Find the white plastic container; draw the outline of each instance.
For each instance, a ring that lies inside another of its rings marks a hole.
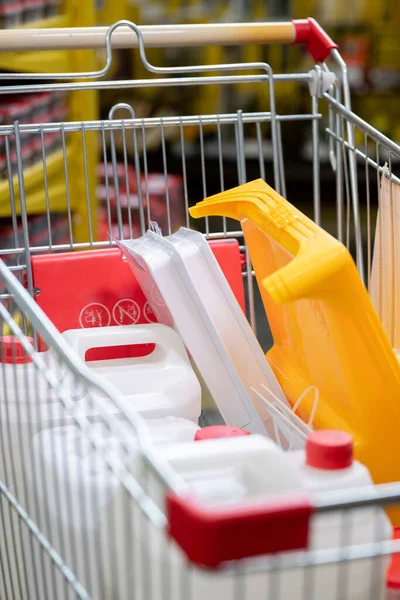
[[[400,554],[393,554],[391,558],[391,563],[387,572],[386,583],[386,591],[385,600],[400,600]],[[400,527],[395,527],[393,535],[393,540],[398,541],[400,538]]]
[[[272,420],[265,403],[251,393],[254,385],[262,385],[272,392],[275,398],[288,406],[287,401],[259,343],[233,293],[207,241],[201,233],[182,227],[178,232],[166,238],[173,244],[183,263],[194,287],[218,335],[222,341],[232,364],[249,398],[253,398],[254,404],[261,419],[270,436],[274,435]],[[230,421],[229,415],[232,408],[231,398],[226,397],[226,402],[221,407],[221,412],[226,421]]]
[[[201,412],[201,389],[200,384],[192,368],[185,348],[179,336],[172,328],[159,324],[146,324],[71,330],[64,333],[64,337],[84,362],[87,351],[94,348],[101,348],[147,344],[155,344],[155,350],[147,356],[86,362],[88,366],[115,386],[120,394],[120,398],[127,402],[130,407],[141,413],[145,419],[172,416],[189,419],[197,423]]]
[[[341,431],[327,430],[319,430],[311,433],[307,441],[305,451],[294,451],[287,455],[299,474],[306,489],[318,492],[369,486],[373,485],[371,477],[367,468],[359,462],[353,459],[353,445],[351,436]]]
[[[41,465],[36,457],[32,457],[32,438],[44,429],[63,425],[74,424],[74,420],[39,370],[24,351],[19,340],[10,335],[0,339],[0,478],[35,522],[43,507],[39,506],[38,497],[32,484]],[[30,547],[35,553],[35,560],[42,560],[42,568],[46,570],[49,582],[54,569],[49,556],[45,555],[30,534],[27,526],[21,524],[21,520],[16,510],[11,510],[4,518],[5,531],[0,531],[0,557],[11,552],[14,562],[11,566],[11,585],[15,593],[15,600],[29,599],[38,584],[38,597],[49,597],[43,592],[44,578],[37,583],[35,569],[25,563],[25,548]],[[76,382],[69,372],[60,365],[52,351],[42,352],[41,357],[46,366],[62,385],[63,391],[67,393],[81,413],[93,420],[98,418],[97,411],[85,397],[86,390]],[[0,598],[8,598],[7,586],[0,578]],[[58,572],[54,577],[60,587],[63,583],[61,576]],[[25,572],[26,576],[21,578],[19,574]],[[20,530],[21,536],[15,535]]]
[[[77,425],[44,430],[34,438],[32,446],[33,456],[40,468],[31,482],[37,493],[42,510],[37,517],[40,528],[89,593],[95,599],[104,598],[99,581],[102,566],[100,558],[112,546],[116,533],[112,518],[102,522],[101,536],[99,530],[99,520],[102,509],[112,499],[118,488],[118,481],[107,465],[94,450],[92,445]],[[125,462],[129,459],[135,478],[140,480],[142,465],[138,460],[137,443],[131,427],[122,421],[120,425],[121,436],[117,437],[102,423],[93,424],[92,432],[106,443],[106,453]],[[199,428],[193,421],[172,417],[147,420],[153,443],[159,447],[193,441]],[[126,515],[120,514],[119,519],[125,519]]]
[[[102,570],[105,580],[106,597],[115,600],[146,599],[161,600],[167,596],[173,598],[188,598],[195,600],[218,600],[235,597],[234,588],[237,582],[234,577],[217,575],[189,566],[184,556],[174,543],[168,540],[162,531],[151,525],[120,487],[118,493],[107,507],[101,521],[106,522],[113,516],[116,528],[111,547],[104,548]],[[252,499],[256,502],[280,492],[287,493],[300,489],[300,481],[285,455],[276,444],[264,436],[256,435],[245,435],[237,437],[212,439],[180,446],[171,446],[164,449],[163,456],[170,466],[189,483],[192,492],[210,506],[240,504],[244,501]],[[159,506],[164,507],[165,491],[160,483],[150,476],[147,480],[147,490]],[[256,594],[242,597],[266,600],[265,587],[257,591],[257,586],[250,585],[249,592]],[[110,556],[115,557],[114,569],[110,563]]]
[[[221,439],[166,449],[163,455],[170,465],[189,483],[194,494],[209,506],[239,504],[246,499],[259,500],[285,491],[295,493],[308,490],[312,499],[317,499],[321,492],[340,488],[348,490],[356,486],[373,486],[368,471],[357,462],[348,463],[351,458],[348,436],[332,450],[342,456],[343,469],[318,469],[306,463],[305,451],[286,453],[264,437],[254,435],[228,439]],[[133,596],[142,600],[148,597],[161,600],[168,584],[171,597],[176,597],[184,582],[186,597],[196,600],[216,600],[233,597],[237,577],[211,573],[188,565],[181,551],[158,530],[143,522],[140,512],[120,489],[107,509],[107,514],[113,514],[117,528],[110,554],[116,558],[114,571],[108,566],[105,550],[103,571],[106,582],[107,597],[117,600],[127,600]],[[265,600],[279,577],[279,599],[304,600],[305,588],[312,598],[328,600],[363,600],[372,597],[376,600],[383,600],[385,592],[385,574],[388,563],[388,558],[369,558],[342,564],[318,565],[307,570],[307,589],[304,580],[304,568],[285,570],[275,576],[264,572],[246,576],[242,588],[242,597],[251,600]],[[347,546],[391,539],[391,526],[384,512],[376,509],[355,509],[344,519],[339,515],[320,514],[311,519],[309,550],[337,549]],[[163,506],[163,488],[154,482],[148,488],[156,502]],[[314,437],[308,445],[308,456],[317,443],[323,448],[321,438]],[[144,574],[146,567],[151,578],[151,597]],[[341,596],[340,581],[346,582],[346,588]],[[139,533],[145,528],[145,540]],[[124,582],[116,590],[116,582]],[[118,515],[125,515],[124,520],[118,519]],[[333,449],[331,443],[327,453]]]
[[[120,242],[120,246],[126,256],[138,282],[159,322],[175,327],[181,336],[227,425],[248,429],[253,433],[266,433],[265,427],[248,393],[232,360],[225,342],[221,337],[194,285],[179,254],[174,245],[166,239],[149,231],[139,239]],[[268,420],[269,416],[265,409],[264,416]],[[255,386],[260,382],[254,381]]]
[[[6,483],[10,490],[26,509],[28,491],[24,482],[31,452],[31,443],[34,435],[44,429],[74,422],[64,405],[52,390],[45,378],[24,351],[19,340],[11,335],[0,338],[0,387],[2,391],[0,399],[0,479]],[[86,415],[93,411],[84,398],[86,392],[76,384],[72,377],[61,367],[53,354],[49,351],[41,355],[46,365],[63,384],[63,388],[77,404]]]
[[[321,492],[348,490],[358,487],[373,488],[373,483],[367,468],[357,461],[353,460],[353,445],[351,436],[341,431],[314,431],[308,438],[305,451],[288,452],[288,458],[300,477],[304,487],[311,492],[316,501]],[[378,542],[392,539],[392,527],[389,520],[383,510],[371,507],[341,513],[321,514],[313,517],[311,523],[311,549],[317,550]],[[340,578],[346,578],[345,600],[363,600],[370,597],[379,600],[384,597],[386,571],[391,557],[380,557],[361,560],[354,560],[346,564],[314,567],[315,597],[327,600],[336,600],[340,594]],[[297,574],[299,585],[301,584],[301,574]]]

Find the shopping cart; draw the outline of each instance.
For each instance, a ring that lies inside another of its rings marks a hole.
[[[251,162],[252,174],[272,182],[276,190],[286,197],[284,133],[297,126],[310,134],[312,195],[315,220],[323,225],[329,208],[321,200],[321,172],[329,173],[336,190],[336,234],[354,253],[361,277],[369,283],[374,227],[381,172],[392,180],[400,147],[352,113],[346,67],[335,45],[312,19],[290,23],[140,27],[124,21],[109,28],[0,32],[1,51],[97,48],[106,50],[106,65],[96,73],[47,74],[43,85],[43,75],[1,74],[0,79],[19,81],[0,89],[0,93],[23,94],[46,90],[79,94],[79,90],[134,89],[146,86],[261,85],[265,87],[265,112],[204,115],[137,119],[133,109],[122,104],[113,108],[110,120],[43,124],[16,123],[0,127],[4,142],[11,217],[15,234],[15,247],[0,250],[7,263],[0,262],[2,333],[17,336],[19,346],[2,344],[2,382],[6,368],[28,359],[30,367],[22,379],[12,375],[13,392],[3,383],[0,431],[0,597],[8,599],[79,598],[194,598],[207,595],[211,598],[319,598],[329,590],[339,600],[351,599],[352,582],[370,581],[368,597],[377,600],[384,586],[382,563],[400,549],[400,541],[381,541],[378,523],[379,508],[400,503],[400,483],[320,496],[313,502],[302,496],[271,498],[252,506],[244,503],[216,511],[193,500],[187,483],[152,445],[145,422],[134,412],[122,407],[116,390],[101,380],[76,356],[39,304],[43,290],[35,287],[35,258],[60,252],[113,247],[113,241],[98,241],[90,194],[90,174],[85,167],[86,184],[82,200],[87,205],[87,239],[78,239],[74,230],[74,209],[77,199],[69,195],[71,161],[87,161],[87,139],[95,135],[106,174],[109,164],[117,171],[116,135],[132,139],[133,156],[123,150],[122,161],[136,166],[142,234],[153,221],[146,185],[148,175],[146,137],[152,129],[160,130],[162,169],[167,177],[166,131],[175,131],[175,170],[182,176],[186,226],[194,225],[188,215],[189,204],[229,185],[247,181]],[[305,44],[317,64],[309,73],[277,74],[265,63],[158,68],[146,60],[146,47],[224,45],[273,42]],[[28,224],[29,194],[26,183],[31,173],[24,164],[22,148],[26,136],[40,140],[43,203],[48,225],[48,243],[32,246]],[[29,448],[21,426],[23,410],[30,439],[47,425],[73,425],[75,434],[52,446],[64,465],[65,480],[48,479],[44,455]],[[52,236],[53,176],[44,140],[47,133],[57,134],[62,151],[63,209],[69,220],[68,243],[56,243]],[[261,332],[251,266],[241,234],[225,219],[220,222],[205,220],[202,229],[208,239],[238,239],[245,259],[245,279],[249,322]],[[107,81],[103,79],[111,65],[113,49],[137,46],[144,66],[156,77],[138,81]],[[280,114],[273,88],[287,82],[310,87],[310,110],[301,114]],[[312,522],[327,513],[339,521],[341,534],[337,549],[307,549]],[[366,510],[372,523],[376,515],[376,540],[367,545],[353,543],[348,524],[354,508]],[[290,438],[290,419],[276,409],[276,427]],[[72,534],[63,538],[61,521],[51,515],[54,506],[71,526]],[[78,487],[86,468],[95,482],[86,493]],[[197,147],[185,142],[185,128],[198,128]],[[48,415],[34,409],[35,398],[45,396]],[[122,238],[124,217],[132,232],[130,214],[120,212],[118,223]],[[80,281],[70,280],[70,297],[79,295]],[[168,187],[165,194],[166,223],[171,223]],[[94,514],[100,525],[95,536],[88,530]],[[19,426],[11,432],[9,425],[12,412],[17,413]],[[265,158],[272,155],[272,171],[267,168]],[[117,500],[109,505],[110,496],[118,489]],[[328,107],[328,122],[324,124],[323,107]],[[209,171],[212,157],[219,171]],[[118,452],[109,440],[119,438]],[[263,394],[258,382],[254,382],[256,393]],[[128,465],[135,456],[135,470]],[[72,492],[70,481],[79,482]]]

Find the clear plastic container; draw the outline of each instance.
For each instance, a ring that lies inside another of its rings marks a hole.
[[[183,262],[189,277],[215,329],[216,333],[221,339],[232,364],[249,398],[252,398],[258,413],[269,435],[274,439],[274,425],[266,404],[260,401],[258,397],[253,394],[253,387],[263,385],[272,392],[275,398],[287,406],[287,401],[277,380],[260,346],[219,265],[206,240],[202,234],[182,227],[178,232],[167,238],[174,246]],[[226,398],[226,403],[218,405],[226,421],[230,422],[230,412],[232,408],[231,398]]]
[[[220,335],[203,302],[191,280],[184,263],[174,245],[165,238],[149,231],[138,240],[123,241],[119,244],[126,257],[143,292],[159,322],[175,327],[181,336],[227,425],[248,429],[252,433],[266,433],[265,426],[252,401],[230,355],[227,345]],[[254,381],[255,386],[261,382]],[[264,410],[264,416],[269,414]]]

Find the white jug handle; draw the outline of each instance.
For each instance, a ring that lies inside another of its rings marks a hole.
[[[66,331],[61,334],[84,362],[88,350],[95,348],[100,348],[147,344],[155,344],[163,348],[166,354],[176,355],[177,354],[183,358],[188,362],[189,360],[185,348],[181,339],[175,330],[162,324],[137,324],[139,325],[116,326],[80,329]]]

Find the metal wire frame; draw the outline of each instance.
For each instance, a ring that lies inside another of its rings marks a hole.
[[[273,116],[269,113],[243,113],[236,114],[177,117],[167,117],[159,119],[132,119],[130,113],[126,119],[79,123],[62,123],[37,126],[27,125],[4,126],[0,133],[5,135],[7,166],[12,211],[14,222],[18,221],[15,197],[15,171],[12,167],[9,147],[14,141],[20,155],[24,137],[39,136],[42,152],[43,188],[49,232],[49,245],[32,246],[29,239],[25,193],[23,159],[17,158],[17,172],[21,218],[23,226],[20,247],[16,244],[15,248],[0,250],[1,255],[13,255],[20,260],[10,267],[16,270],[27,269],[29,291],[34,292],[30,268],[30,255],[44,251],[67,250],[74,248],[87,248],[108,245],[112,242],[94,240],[92,224],[88,216],[89,238],[88,242],[76,242],[72,230],[72,219],[73,209],[69,189],[70,173],[68,152],[70,136],[75,136],[85,166],[84,142],[87,135],[97,134],[100,139],[102,161],[105,167],[112,166],[114,174],[113,179],[106,175],[106,187],[112,185],[116,186],[117,212],[121,216],[119,192],[116,182],[116,155],[113,135],[118,134],[124,136],[124,163],[127,170],[128,160],[125,142],[133,139],[134,158],[139,194],[142,187],[140,180],[141,174],[145,177],[143,197],[139,198],[140,226],[143,234],[151,218],[151,204],[148,197],[148,185],[146,137],[148,129],[160,129],[163,148],[163,170],[165,179],[169,172],[165,148],[165,132],[171,127],[179,131],[178,153],[182,170],[185,219],[187,224],[189,203],[193,194],[193,185],[188,179],[186,171],[188,148],[185,138],[186,127],[197,126],[199,134],[199,165],[203,182],[203,195],[207,195],[207,152],[205,144],[205,131],[213,131],[219,141],[218,158],[221,171],[220,178],[224,176],[224,169],[231,169],[230,161],[225,159],[222,143],[223,138],[233,139],[236,147],[238,183],[243,182],[246,176],[246,154],[244,143],[250,128],[256,128],[258,140],[258,160],[260,176],[265,176],[263,149],[264,140],[269,136],[267,131]],[[51,233],[51,197],[47,172],[47,151],[42,139],[49,133],[58,135],[63,155],[63,178],[65,182],[65,209],[69,222],[69,243],[53,243]],[[318,114],[286,115],[277,118],[278,123],[296,121],[311,122],[322,117]],[[229,231],[225,220],[221,230],[209,229],[207,220],[205,232],[211,237],[233,236],[235,232]],[[279,150],[279,177],[281,188],[285,188],[283,156]],[[123,219],[119,216],[119,237],[123,237],[122,227]],[[166,197],[166,213],[170,223],[170,211]],[[132,236],[132,221],[128,210],[129,229]],[[137,149],[139,140],[142,150],[141,158]],[[108,158],[108,146],[111,142],[111,159]],[[85,178],[88,182],[88,171],[85,167]],[[143,209],[146,198],[147,210]],[[110,202],[106,207],[110,212]],[[130,192],[128,183],[128,197]]]
[[[396,274],[395,259],[395,208],[392,196],[389,202],[391,229],[382,233],[382,223],[379,217],[379,210],[382,206],[380,194],[381,178],[385,177],[394,184],[400,184],[399,172],[400,146],[374,128],[335,100],[332,96],[327,94],[331,116],[330,123],[326,130],[329,139],[335,146],[335,158],[340,168],[336,173],[337,191],[337,229],[335,233],[340,241],[354,248],[357,255],[361,252],[364,257],[364,266],[357,265],[369,290],[371,285],[371,273],[376,227],[378,227],[381,235],[390,236],[390,261],[392,266],[391,283],[393,291],[391,303],[391,331],[387,332],[393,344],[397,320],[395,305]],[[364,202],[360,202],[357,224],[353,237],[351,233],[351,219],[355,227],[354,212],[349,210],[351,203],[351,189],[349,179],[351,168],[345,159],[350,155],[358,168],[363,187],[359,194],[364,196]],[[346,135],[346,124],[353,128],[353,135],[360,140],[357,144]],[[384,285],[389,285],[382,278],[382,266],[381,264],[378,286],[381,291]],[[382,320],[382,304],[379,299],[375,307]],[[392,185],[389,192],[392,194]]]
[[[340,597],[347,600],[346,586],[358,575],[358,564],[375,578],[371,589],[371,600],[378,598],[383,585],[380,558],[400,550],[399,543],[382,540],[378,507],[400,503],[400,483],[321,495],[314,503],[316,519],[328,514],[337,519],[341,536],[337,546],[224,564],[214,572],[204,571],[188,563],[163,533],[166,525],[163,498],[168,490],[187,495],[189,483],[165,461],[162,453],[152,446],[146,425],[139,415],[127,408],[111,386],[90,371],[75,354],[7,267],[0,261],[0,277],[12,298],[13,316],[4,304],[0,304],[0,317],[20,340],[25,352],[33,359],[33,370],[21,379],[14,367],[14,392],[5,385],[4,362],[1,367],[2,393],[0,436],[0,468],[6,485],[0,486],[0,492],[39,547],[27,544],[14,520],[10,522],[7,510],[2,511],[5,530],[4,544],[9,553],[18,548],[8,578],[14,597],[24,579],[30,587],[30,598],[70,597],[65,581],[79,597],[128,599],[134,588],[138,598],[177,598],[179,590],[187,598],[196,598],[206,591],[212,597],[222,589],[227,598],[267,597],[276,600],[280,598],[278,580],[283,578],[286,570],[304,587],[304,598],[312,599],[313,587],[321,584],[322,573],[333,573],[342,591]],[[376,523],[376,538],[368,544],[357,543],[349,534],[352,511],[363,508],[370,524]],[[40,336],[51,349],[51,353],[38,353],[14,320],[15,308],[22,312],[34,341]],[[46,410],[54,422],[47,421],[39,407],[47,393]],[[61,423],[55,423],[55,406],[62,406]],[[25,423],[21,410],[27,403],[29,419]],[[58,472],[54,462],[44,460],[49,456],[58,456]],[[139,461],[134,469],[126,467],[132,459]],[[104,488],[106,483],[111,490],[109,499]],[[158,548],[158,552],[149,555],[149,548]],[[44,438],[49,442],[39,452]],[[88,527],[94,518],[96,526]],[[306,575],[298,575],[304,567]]]
[[[67,533],[51,511],[83,526],[91,517],[97,505],[97,487],[89,495],[79,488],[74,498],[67,484],[81,476],[80,464],[72,473],[67,459],[71,449],[66,448],[62,437],[63,469],[66,485],[57,487],[40,453],[32,454],[31,443],[35,435],[57,425],[75,426],[79,433],[74,450],[78,453],[83,440],[95,451],[95,465],[89,465],[88,476],[97,468],[101,468],[114,488],[120,483],[130,501],[139,506],[142,519],[158,528],[164,527],[166,520],[163,513],[128,470],[126,464],[133,438],[137,441],[140,460],[151,469],[159,460],[153,453],[145,422],[126,406],[122,406],[114,390],[87,370],[85,375],[85,367],[6,266],[0,263],[1,279],[12,302],[0,303],[0,322],[8,326],[13,335],[19,338],[26,354],[32,358],[32,369],[21,374],[17,365],[1,365],[0,378],[2,383],[0,428],[1,432],[0,495],[10,508],[2,512],[4,536],[0,535],[0,564],[10,571],[4,582],[6,598],[26,597],[24,589],[29,589],[29,598],[90,598],[99,585],[101,571],[100,556],[96,550],[99,539],[90,537],[90,530],[83,538],[66,537]],[[163,489],[186,489],[185,482],[165,464],[155,471],[157,484]],[[109,451],[107,435],[119,440],[119,447],[125,460]],[[18,312],[22,314],[26,329],[33,338],[33,342],[26,337],[15,320]],[[40,353],[33,350],[39,337],[52,349],[48,352]],[[114,517],[110,516],[105,527],[112,532],[116,527]],[[45,507],[47,497],[53,497],[53,503]],[[98,435],[98,426],[103,426],[102,435]],[[37,539],[33,548],[30,537]],[[77,581],[84,581],[84,589]],[[68,586],[76,593],[73,597]],[[18,597],[21,585],[25,586]],[[14,558],[7,558],[11,552]],[[21,533],[21,523],[25,528]],[[72,575],[71,568],[77,576]]]
[[[26,512],[4,484],[0,480],[0,504],[1,510],[0,527],[1,551],[0,570],[1,574],[0,591],[4,599],[28,597],[31,593],[33,598],[48,597],[47,591],[43,591],[44,582],[30,576],[37,568],[37,562],[46,563],[47,568],[53,571],[59,589],[65,598],[73,598],[81,600],[89,600],[90,597],[71,571],[63,561]],[[21,569],[20,559],[23,555],[23,569]]]
[[[14,173],[9,144],[15,142],[23,229],[22,247],[16,242],[15,255],[24,261],[12,267],[17,274],[27,267],[29,292],[33,293],[33,283],[29,278],[30,252],[73,248],[74,240],[70,236],[70,244],[62,245],[53,244],[50,236],[48,245],[30,249],[24,193],[24,170],[21,142],[24,135],[39,135],[42,141],[42,160],[45,173],[47,156],[43,141],[45,132],[57,132],[62,140],[65,179],[68,184],[68,162],[66,158],[66,136],[77,132],[84,140],[89,131],[99,132],[103,140],[117,132],[139,136],[152,127],[159,127],[163,133],[167,127],[179,127],[182,149],[182,171],[185,171],[184,126],[198,125],[200,134],[200,161],[202,169],[203,193],[207,195],[206,161],[204,131],[208,125],[216,127],[218,146],[221,150],[221,127],[233,126],[236,140],[238,184],[246,181],[246,164],[244,148],[244,129],[248,126],[256,126],[259,151],[260,174],[266,175],[261,149],[263,142],[262,125],[275,122],[274,163],[276,188],[285,191],[284,164],[278,124],[286,121],[303,119],[312,123],[315,151],[320,142],[317,124],[321,120],[317,97],[313,96],[311,113],[304,115],[279,115],[271,108],[269,113],[244,114],[239,111],[230,115],[210,115],[152,120],[128,119],[86,123],[65,123],[37,126],[18,124],[0,130],[6,136],[7,162],[11,199],[14,187],[11,177]],[[99,390],[117,407],[118,399],[113,390],[94,380],[91,373],[76,358],[32,300],[4,266],[0,263],[0,275],[6,292],[1,299],[12,301],[9,309],[2,303],[0,317],[23,342],[25,351],[32,357],[35,367],[33,391],[40,389],[37,377],[42,377],[53,394],[65,408],[65,412],[77,426],[80,433],[79,439],[87,439],[95,451],[95,461],[104,464],[122,486],[123,494],[133,501],[157,530],[165,526],[165,515],[148,493],[148,480],[142,487],[126,468],[124,461],[107,452],[108,446],[97,434],[94,426],[61,382],[62,369],[66,367],[80,390],[84,389],[93,406],[89,391]],[[400,549],[395,543],[378,541],[369,545],[353,546],[346,535],[347,522],[344,517],[341,548],[315,551],[223,566],[224,574],[231,574],[235,583],[232,598],[244,597],[247,576],[273,571],[279,574],[285,569],[308,567],[304,585],[304,598],[312,599],[312,567],[339,563],[341,579],[340,598],[346,599],[346,566],[354,561],[387,555]],[[346,233],[350,245],[350,213],[355,215],[357,223],[358,182],[356,178],[354,158],[360,150],[355,148],[353,125],[363,126],[352,121],[352,113],[345,114],[346,108],[335,104],[330,94],[327,99],[332,107],[334,128],[329,126],[327,134],[332,139],[339,199],[343,197],[343,186],[347,200]],[[165,78],[135,82],[110,82],[59,84],[48,84],[47,90],[123,87],[244,83],[255,82],[269,82],[271,92],[273,81],[282,80],[310,81],[310,75],[290,76],[274,76],[265,65],[256,65],[267,73],[260,76],[241,76]],[[357,490],[343,498],[333,494],[319,500],[315,507],[317,512],[346,511],[362,507],[370,508],[400,501],[399,484],[381,487],[376,491]],[[139,439],[140,453],[151,474],[162,481],[162,488],[182,493],[187,487],[177,473],[171,471],[149,442],[146,430],[139,417],[124,410],[128,425]],[[22,468],[22,480],[17,480],[13,469],[5,469],[10,485],[16,489],[19,515],[26,503],[51,538],[59,542],[59,524],[48,523],[37,497],[27,492],[29,485],[26,472]],[[96,552],[91,556],[95,545],[83,542],[81,571],[91,591],[100,588],[100,594],[107,595],[97,579],[102,557]],[[107,412],[107,401],[96,401],[99,422],[119,440],[126,456],[131,452],[120,422]],[[55,362],[35,352],[14,319],[16,306],[25,321],[24,332],[33,331],[35,342],[39,335],[49,344],[56,356]],[[127,545],[131,515],[121,526],[127,530],[116,553],[127,568],[133,570]],[[320,157],[316,150],[313,155],[315,212],[318,221]],[[199,573],[188,565],[179,584],[183,597],[189,598],[190,580]],[[47,597],[55,597],[54,572],[42,566]],[[82,519],[87,518],[96,498],[83,496],[77,502]],[[207,236],[236,235],[223,220],[222,231],[215,231],[206,222],[205,227]],[[270,599],[279,598],[279,584],[275,577],[265,582]],[[43,90],[43,86],[11,86],[14,93]],[[145,594],[152,587],[148,569],[139,584]],[[90,235],[90,241],[76,247],[91,247],[101,244]],[[68,511],[75,503],[66,487],[66,499]],[[145,227],[152,214],[141,213],[141,226]],[[169,582],[168,565],[163,564],[163,578]],[[185,177],[185,208],[188,206],[188,182]],[[48,207],[49,193],[44,172],[44,188]],[[82,538],[74,538],[72,550],[82,543]],[[230,70],[232,65],[215,66],[215,70]],[[61,507],[62,488],[55,492]],[[165,597],[172,597],[171,587],[167,585]],[[121,522],[108,520],[108,529]],[[220,184],[224,188],[224,173],[221,169]],[[224,160],[222,149],[218,154],[220,165]],[[358,228],[355,237],[359,245],[361,232]],[[72,213],[71,203],[67,196],[68,214]],[[14,220],[18,219],[15,204],[12,209]],[[240,65],[233,65],[233,71],[245,69]],[[375,590],[371,590],[371,599],[376,600]],[[68,551],[60,545],[61,556]],[[378,156],[376,161],[378,172],[381,168]],[[116,584],[122,586],[127,587],[126,580]],[[140,539],[143,544],[146,535],[142,533]],[[367,157],[365,165],[373,166]],[[4,399],[9,398],[4,388]],[[251,267],[247,260],[248,273]]]
[[[161,128],[164,157],[164,170],[166,174],[164,129],[175,125],[181,129],[181,152],[184,171],[185,149],[183,130],[185,126],[197,125],[199,129],[201,161],[204,181],[204,151],[203,127],[212,124],[217,126],[220,145],[220,127],[231,122],[235,127],[237,163],[239,182],[244,182],[246,178],[243,126],[253,121],[257,127],[258,155],[261,175],[265,175],[262,154],[262,140],[260,125],[269,122],[272,146],[274,186],[278,192],[286,193],[282,145],[281,122],[311,120],[313,136],[313,176],[314,218],[320,222],[319,165],[318,147],[319,139],[319,126],[318,97],[324,89],[322,69],[317,65],[316,72],[319,83],[312,97],[312,110],[310,114],[292,115],[279,115],[276,107],[274,82],[296,81],[300,84],[307,84],[314,80],[315,73],[275,74],[267,63],[245,63],[172,67],[158,67],[151,64],[146,57],[143,31],[133,23],[122,21],[108,28],[105,38],[106,59],[104,67],[98,71],[82,73],[45,74],[49,81],[64,79],[67,83],[23,84],[0,87],[0,94],[10,93],[21,94],[42,91],[74,91],[92,89],[127,89],[170,86],[228,85],[258,83],[267,84],[266,94],[269,104],[269,112],[244,115],[239,109],[235,115],[210,115],[174,118],[135,120],[55,124],[51,126],[28,126],[17,123],[13,126],[0,128],[0,136],[6,136],[6,154],[12,212],[14,223],[16,218],[14,189],[12,179],[13,171],[10,167],[10,148],[9,140],[13,140],[15,151],[23,236],[22,248],[16,245],[15,255],[24,254],[24,265],[27,270],[28,289],[33,293],[32,276],[30,270],[29,238],[26,220],[26,206],[22,144],[22,137],[26,135],[38,135],[41,139],[44,187],[47,212],[49,216],[49,197],[46,172],[47,152],[42,140],[46,133],[59,134],[64,157],[64,172],[66,183],[66,208],[70,225],[70,246],[82,248],[96,245],[93,235],[93,225],[88,217],[88,242],[74,244],[72,233],[72,212],[68,184],[68,167],[66,137],[73,132],[80,132],[82,143],[81,151],[85,161],[85,141],[89,131],[101,132],[103,157],[106,161],[105,136],[109,130],[118,129],[125,135],[127,130],[133,128],[135,154],[134,159],[136,167],[141,166],[137,151],[137,130],[142,129],[144,152],[145,148],[145,132],[147,128],[157,126]],[[132,31],[132,35],[136,40],[141,60],[146,70],[158,77],[143,80],[127,81],[97,81],[109,73],[112,63],[113,34],[120,28]],[[341,69],[342,79],[336,98],[340,99],[342,89],[346,106],[350,104],[346,68],[338,53],[334,52],[332,56]],[[32,74],[2,73],[0,80],[32,80]],[[88,189],[88,171],[85,163],[86,202],[89,206]],[[54,249],[51,238],[51,227],[49,227],[49,249]],[[145,226],[143,209],[141,205],[141,227]],[[20,269],[22,262],[19,256],[14,269]],[[185,205],[187,208],[187,183],[185,177]],[[67,81],[80,78],[91,79],[92,81]],[[112,151],[112,161],[115,169],[115,151]],[[249,71],[261,74],[242,75]],[[122,224],[119,218],[119,233],[121,234]],[[219,161],[223,154],[219,145]],[[201,75],[213,71],[216,75]],[[58,249],[68,249],[67,244]],[[351,173],[351,181],[356,176]],[[357,186],[353,186],[353,196]]]

